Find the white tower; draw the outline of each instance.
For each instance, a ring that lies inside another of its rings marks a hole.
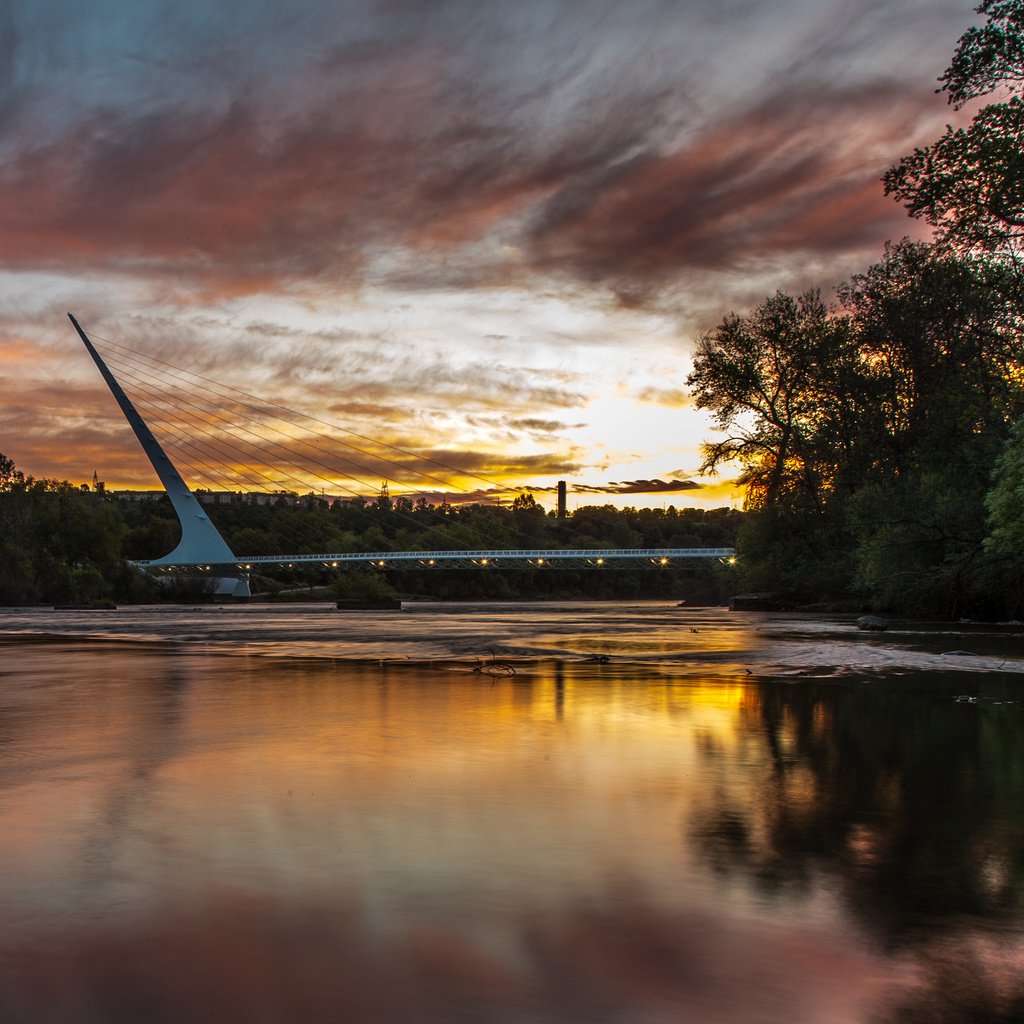
[[[146,563],[147,568],[153,567],[186,565],[236,568],[237,559],[184,481],[167,455],[106,365],[73,315],[68,313],[69,318],[134,432],[166,491],[181,525],[181,540],[171,553]],[[237,572],[218,579],[217,594],[242,598],[250,596],[248,573]]]

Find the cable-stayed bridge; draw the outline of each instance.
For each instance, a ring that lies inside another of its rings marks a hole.
[[[261,568],[295,568],[310,564],[327,568],[365,568],[369,569],[446,567],[451,568],[486,568],[490,566],[596,568],[617,566],[668,567],[674,560],[708,558],[728,560],[734,558],[734,549],[726,547],[715,548],[695,547],[691,548],[567,548],[452,550],[426,551],[422,550],[304,554],[296,555],[249,556],[230,563],[173,562],[162,559],[134,563],[145,568],[193,568],[208,571],[224,569],[251,571]]]
[[[680,560],[707,559],[734,560],[734,550],[726,547],[618,548],[569,547],[559,548],[481,548],[459,550],[348,552],[239,556],[232,551],[167,454],[165,444],[199,476],[215,482],[219,471],[233,481],[279,488],[288,479],[308,485],[309,477],[299,477],[293,450],[303,450],[306,464],[316,466],[315,477],[362,499],[359,493],[340,482],[347,479],[365,488],[367,483],[351,473],[352,467],[372,474],[368,461],[397,467],[405,460],[404,470],[449,489],[449,481],[435,473],[440,468],[491,484],[495,482],[427,458],[432,470],[410,469],[408,461],[421,458],[414,453],[340,427],[334,429],[390,452],[386,456],[345,439],[306,430],[297,435],[279,426],[284,416],[289,424],[294,414],[189,371],[184,371],[110,341],[117,378],[72,314],[67,314],[157,474],[181,524],[181,540],[172,552],[160,558],[133,563],[150,574],[198,573],[218,577],[218,593],[248,597],[250,572],[261,569],[321,566],[325,568],[426,569],[437,567],[486,569],[497,566],[599,568],[617,566],[664,568]],[[160,427],[166,443],[160,443],[117,377],[125,379],[151,419]],[[170,368],[185,396],[169,396],[165,378],[158,376],[159,368]],[[272,458],[293,467],[273,476],[260,466]],[[181,425],[181,411],[186,405],[194,411],[187,428]]]

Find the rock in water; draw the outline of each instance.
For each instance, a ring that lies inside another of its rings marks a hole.
[[[856,625],[859,630],[866,631],[873,631],[880,632],[889,629],[889,622],[885,618],[874,615],[866,615],[858,618]]]

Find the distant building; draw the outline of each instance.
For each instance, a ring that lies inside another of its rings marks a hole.
[[[243,497],[239,492],[229,491],[218,491],[198,489],[193,492],[197,500],[203,505],[232,504],[239,500]]]
[[[205,505],[217,505],[238,503],[261,506],[277,504],[279,501],[294,507],[299,499],[295,492],[283,490],[267,492],[218,491],[198,489],[193,492],[199,502]]]
[[[108,491],[107,494],[116,500],[134,503],[139,503],[147,501],[156,501],[166,496],[166,492],[162,489],[156,490],[118,490]]]

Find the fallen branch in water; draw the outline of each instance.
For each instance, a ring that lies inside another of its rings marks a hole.
[[[479,659],[473,670],[474,673],[485,674],[492,676],[504,676],[508,677],[516,675],[516,670],[514,666],[507,662],[500,662],[496,660],[495,654],[493,648],[490,649],[491,661],[489,664]]]

